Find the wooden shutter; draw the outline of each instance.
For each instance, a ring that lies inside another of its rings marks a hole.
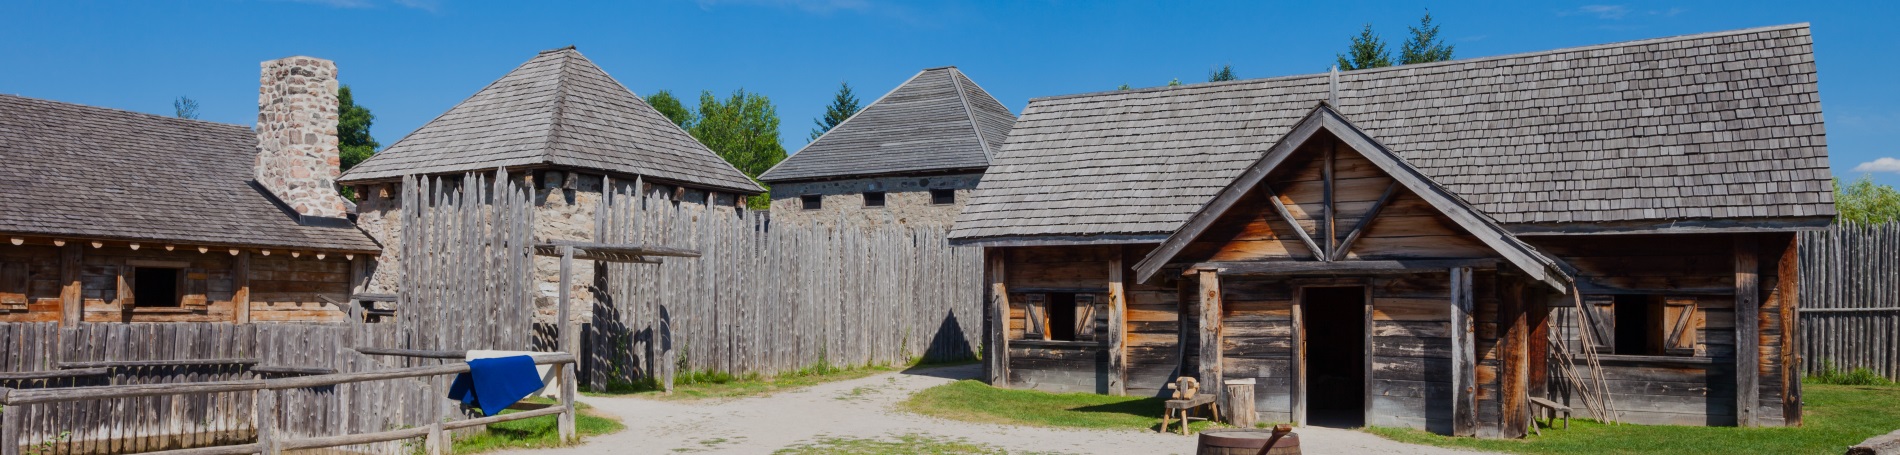
[[[1047,294],[1037,294],[1026,294],[1022,296],[1025,312],[1024,339],[1047,340],[1047,315],[1046,310]]]
[[[208,271],[203,268],[193,267],[180,270],[180,281],[179,285],[180,299],[180,307],[193,310],[206,310],[208,305],[207,293],[208,289]]]
[[[0,311],[27,311],[29,284],[27,264],[15,262],[0,263]]]
[[[1074,299],[1075,311],[1075,341],[1091,341],[1095,339],[1095,327],[1094,323],[1096,312],[1095,294],[1077,294]]]
[[[1706,355],[1705,351],[1697,343],[1696,334],[1701,327],[1701,318],[1696,309],[1696,298],[1692,296],[1670,296],[1661,298],[1661,340],[1664,353],[1671,355]]]
[[[1615,300],[1613,296],[1607,295],[1586,295],[1581,297],[1583,306],[1578,309],[1580,315],[1587,317],[1579,322],[1581,330],[1590,330],[1591,342],[1591,347],[1601,354],[1613,354],[1615,350]]]

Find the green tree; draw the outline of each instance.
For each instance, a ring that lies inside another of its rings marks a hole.
[[[352,92],[349,86],[345,85],[339,88],[338,96],[339,101],[337,134],[339,139],[340,157],[340,168],[346,171],[371,157],[381,145],[371,136],[370,129],[375,117],[369,109],[354,102]]]
[[[688,129],[696,117],[695,113],[685,106],[680,100],[667,90],[660,90],[646,97],[646,102],[674,123],[684,129]]]
[[[816,127],[811,133],[809,140],[815,140],[829,130],[842,123],[860,110],[859,101],[853,93],[848,83],[841,82],[840,87],[832,102],[826,109],[825,115],[814,120]]]
[[[1351,38],[1351,44],[1346,54],[1337,55],[1337,64],[1341,70],[1355,70],[1391,66],[1390,55],[1383,41],[1372,29],[1369,23],[1364,26],[1361,33]]]
[[[1865,224],[1873,224],[1900,221],[1900,192],[1891,186],[1876,184],[1870,176],[1863,176],[1844,186],[1836,178],[1834,185],[1836,193],[1835,202],[1841,220]]]
[[[1215,70],[1210,71],[1208,78],[1208,82],[1213,82],[1232,81],[1238,79],[1234,72],[1231,64],[1226,64]]]
[[[1444,44],[1438,36],[1439,32],[1439,26],[1432,23],[1432,17],[1429,12],[1422,17],[1418,26],[1409,28],[1410,36],[1402,46],[1400,60],[1400,65],[1445,61],[1453,59],[1453,46]]]
[[[1177,78],[1173,78],[1167,84],[1168,87],[1180,86],[1184,84]]]
[[[1116,90],[1120,91],[1131,90],[1131,88],[1128,84],[1124,83],[1119,86]]]
[[[702,143],[749,177],[755,178],[788,156],[779,139],[780,120],[769,98],[740,89],[722,101],[706,90],[701,93],[697,119],[688,131]],[[769,208],[769,198],[761,194],[749,200],[749,205],[756,209]]]
[[[187,119],[199,119],[197,102],[185,96],[180,96],[174,100],[173,104],[175,112],[175,117]]]

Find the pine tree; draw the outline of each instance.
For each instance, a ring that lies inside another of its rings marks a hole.
[[[1232,81],[1238,79],[1234,72],[1231,64],[1226,64],[1215,70],[1210,71],[1208,78],[1208,82],[1213,82]]]
[[[696,116],[689,108],[685,107],[681,101],[667,90],[660,90],[646,97],[645,101],[671,121],[683,129],[689,129]]]
[[[1421,19],[1418,27],[1409,27],[1411,37],[1402,45],[1400,65],[1444,61],[1453,59],[1453,46],[1444,44],[1438,37],[1439,31],[1439,26],[1432,23],[1432,17],[1428,11]]]
[[[1128,84],[1124,83],[1119,86],[1116,90],[1120,91],[1131,90],[1131,88]]]
[[[1177,78],[1173,78],[1167,84],[1168,87],[1180,86],[1184,84]]]
[[[827,107],[824,116],[814,120],[816,127],[811,133],[810,140],[815,140],[829,130],[842,123],[860,110],[859,101],[853,93],[848,83],[841,82],[840,87],[834,98],[833,102]]]
[[[346,171],[371,157],[381,145],[371,136],[370,129],[375,116],[365,107],[355,104],[350,86],[344,85],[339,88],[338,95],[339,102],[337,131],[340,151],[340,169]]]
[[[199,118],[198,109],[198,104],[196,101],[184,96],[180,96],[173,101],[176,118],[195,119]]]
[[[1386,49],[1385,44],[1379,36],[1372,31],[1371,24],[1367,23],[1361,33],[1351,39],[1351,43],[1347,54],[1338,55],[1337,64],[1341,70],[1355,70],[1391,66],[1390,55]]]

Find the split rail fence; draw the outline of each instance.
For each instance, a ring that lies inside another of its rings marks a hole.
[[[1801,274],[1800,295],[1801,348],[1806,374],[1815,374],[1829,368],[1844,371],[1865,368],[1889,379],[1900,380],[1900,221],[1870,226],[1843,222],[1827,229],[1802,233],[1799,240]]]

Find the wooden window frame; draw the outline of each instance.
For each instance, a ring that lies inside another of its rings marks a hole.
[[[821,210],[823,207],[823,196],[816,194],[807,194],[799,196],[801,206],[801,210],[812,211]]]
[[[1598,345],[1590,347],[1602,355],[1611,355],[1627,358],[1651,358],[1664,360],[1708,357],[1705,344],[1698,342],[1697,333],[1708,326],[1699,309],[1697,296],[1658,292],[1625,294],[1595,294],[1583,296],[1583,307],[1578,311],[1592,311],[1593,335]],[[1624,309],[1618,308],[1617,299],[1640,298],[1643,302],[1641,311],[1648,313],[1645,317],[1650,326],[1644,329],[1644,345],[1640,354],[1617,353],[1617,341],[1616,316]],[[1651,342],[1659,345],[1654,347],[1648,346]]]

